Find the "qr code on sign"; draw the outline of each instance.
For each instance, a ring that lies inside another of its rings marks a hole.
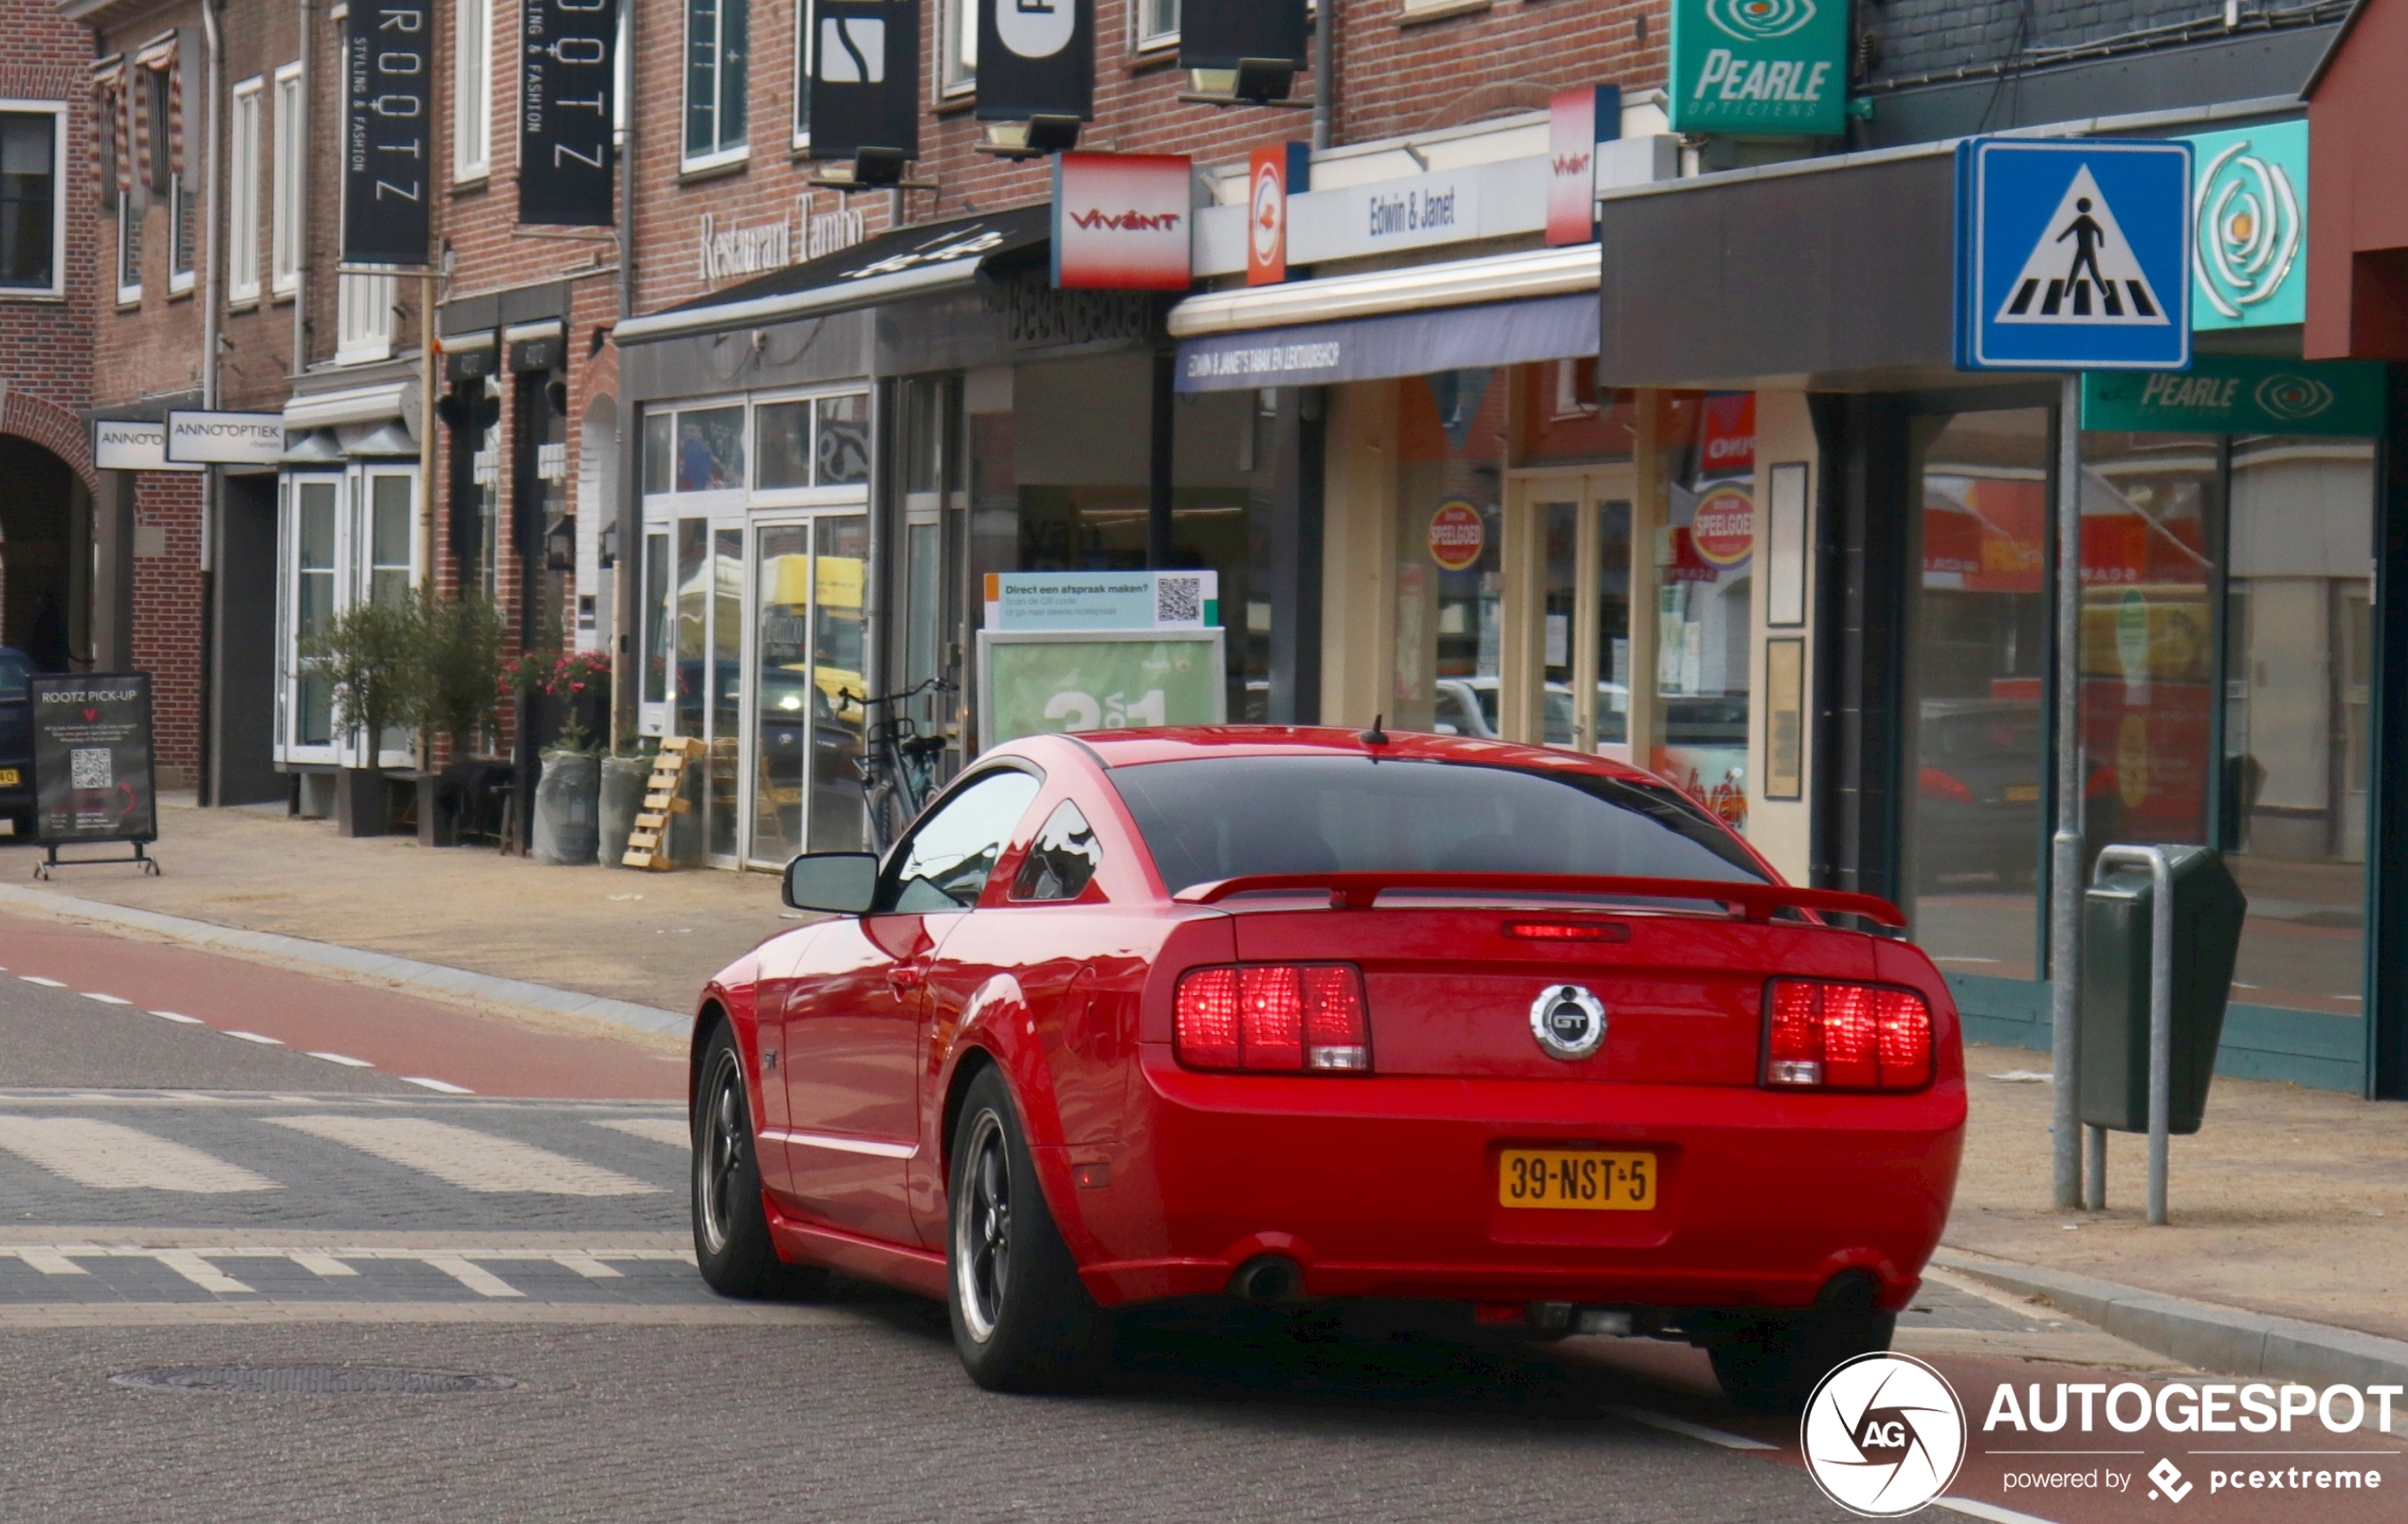
[[[107,789],[113,786],[112,752],[107,747],[70,749],[71,785],[74,789]]]
[[[1202,578],[1196,575],[1161,575],[1157,577],[1157,602],[1156,618],[1158,625],[1198,624],[1202,618],[1201,598]]]

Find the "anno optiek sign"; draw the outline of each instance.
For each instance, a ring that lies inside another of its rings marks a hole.
[[[1836,136],[1844,130],[1848,6],[1844,0],[1673,0],[1671,11],[1669,126],[1675,133],[1710,133],[1742,136]]]

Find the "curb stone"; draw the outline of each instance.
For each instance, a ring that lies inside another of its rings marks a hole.
[[[1933,1256],[1933,1262],[2015,1293],[2044,1297],[2054,1306],[2134,1344],[2205,1370],[2327,1386],[2408,1385],[2408,1342],[2335,1327],[2175,1297],[2076,1273],[2039,1268],[1943,1247]]]
[[[654,1034],[683,1034],[691,1027],[691,1016],[635,1003],[284,934],[232,928],[189,918],[15,885],[0,884],[0,905],[18,905],[46,914],[141,930],[191,946],[335,970],[409,989],[434,990],[502,1004],[583,1017]]]

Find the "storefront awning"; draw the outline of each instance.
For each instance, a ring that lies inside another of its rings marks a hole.
[[[970,284],[991,262],[1047,244],[1051,209],[1041,206],[1014,209],[994,214],[897,229],[834,254],[776,270],[661,313],[627,319],[614,329],[614,341],[621,345],[718,329],[757,326],[869,306]]]
[[[1179,348],[1177,390],[1193,392],[1348,382],[1589,355],[1596,354],[1599,306],[1596,293],[1590,292],[1519,301],[1499,302],[1207,336],[1184,341]]]
[[[1594,354],[1596,346],[1598,255],[1596,245],[1584,245],[1197,295],[1178,303],[1168,316],[1169,332],[1181,340],[1177,390],[1184,392],[1332,383]]]
[[[298,395],[289,399],[283,408],[283,423],[288,433],[348,425],[373,425],[398,419],[413,436],[418,430],[421,405],[420,385],[415,379],[406,379]]]

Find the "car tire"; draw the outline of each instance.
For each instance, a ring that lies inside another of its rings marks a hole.
[[[722,1021],[706,1043],[692,1116],[692,1226],[698,1264],[706,1284],[723,1296],[752,1298],[812,1294],[824,1287],[828,1273],[820,1267],[786,1264],[779,1257],[769,1233],[742,1060],[729,1026]]]
[[[983,1388],[1011,1391],[1061,1390],[1087,1384],[1105,1362],[1107,1318],[1086,1290],[1047,1206],[1014,1105],[999,1070],[990,1067],[972,1080],[955,1130],[947,1188],[947,1304],[954,1341],[967,1373]]]
[[[1739,1331],[1734,1338],[1708,1347],[1712,1369],[1725,1394],[1742,1410],[1789,1414],[1801,1409],[1816,1386],[1835,1366],[1858,1355],[1888,1349],[1894,1330],[1895,1315],[1860,1309],[1818,1310],[1762,1319]]]

